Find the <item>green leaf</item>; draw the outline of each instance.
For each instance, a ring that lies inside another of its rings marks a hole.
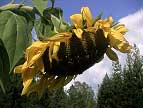
[[[54,26],[54,31],[57,32],[63,32],[67,30],[68,26],[68,24],[64,23],[61,17],[60,19],[56,17],[53,15],[51,15],[51,20]]]
[[[42,21],[42,19],[39,19],[35,21],[35,25],[34,26],[37,34],[39,38],[39,39],[43,39],[51,36],[55,34],[57,34],[52,30],[53,26],[51,24],[47,24]]]
[[[51,15],[53,15],[58,18],[62,17],[63,15],[63,10],[62,9],[57,7],[53,8],[49,7],[50,8],[46,8],[43,13],[44,18],[50,20],[51,20]]]
[[[0,85],[2,89],[2,90],[5,94],[5,86],[9,81],[9,75],[10,67],[8,55],[6,50],[3,44],[2,40],[0,40]]]
[[[12,72],[13,68],[17,65],[24,56],[24,54],[25,50],[31,41],[31,37],[29,37],[30,32],[29,27],[30,29],[29,24],[25,18],[25,17],[17,15],[14,13],[10,11],[4,11],[0,13],[0,40],[1,38],[7,51],[10,63],[10,72]]]
[[[43,14],[44,9],[47,7],[48,0],[31,0],[32,2],[40,13],[42,16]]]
[[[110,59],[114,61],[118,61],[118,57],[116,53],[110,48],[108,48],[106,52],[106,54]]]

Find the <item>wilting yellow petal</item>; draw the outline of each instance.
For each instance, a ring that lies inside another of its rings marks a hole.
[[[37,72],[37,70],[34,66],[30,68],[26,68],[28,69],[24,72],[23,72],[22,76],[23,80],[23,86],[22,95],[26,94],[29,88],[30,84],[31,84],[34,77]]]
[[[26,62],[22,65],[16,66],[14,69],[14,73],[21,73],[21,74],[26,71],[27,67],[28,69],[27,65],[27,62]]]
[[[37,67],[38,71],[44,73],[44,64],[42,56],[41,58],[40,58],[36,61],[35,66]]]
[[[92,15],[90,9],[87,7],[82,7],[81,10],[81,14],[83,15],[83,19],[87,21],[87,27],[91,27],[93,22],[92,23],[93,18],[92,20]]]
[[[74,14],[70,16],[70,18],[72,22],[76,28],[82,28],[82,19],[83,21],[82,16],[81,14]]]
[[[31,45],[31,46],[26,49],[26,57],[28,66],[29,66],[35,63],[37,60],[38,59],[42,56],[44,52],[47,48],[49,44],[47,41],[47,43],[45,42],[37,41],[35,42]]]
[[[54,42],[51,42],[49,48],[49,60],[51,64],[52,62],[52,55],[54,44]]]
[[[22,69],[23,65],[18,65],[20,66],[16,66],[14,69],[14,73],[22,73]]]
[[[52,58],[57,60],[58,61],[59,60],[57,54],[59,50],[60,46],[60,42],[55,42],[54,44],[53,51]]]
[[[106,54],[109,58],[110,59],[114,61],[118,61],[118,57],[116,53],[110,48],[108,48],[106,52]]]
[[[126,53],[128,53],[132,47],[131,48],[131,44],[130,46],[129,44],[126,40],[121,33],[117,32],[114,30],[111,31],[111,35],[109,35],[109,38],[110,46],[113,47],[121,52]]]
[[[118,24],[118,25],[114,27],[114,31],[115,29],[118,33],[119,32],[123,34],[127,32],[128,31],[124,24]]]
[[[118,45],[113,47],[123,53],[129,53],[131,51],[132,47],[128,42],[123,42]]]
[[[28,90],[26,94],[28,95],[33,92],[37,92],[40,99],[42,95],[47,87],[46,84],[47,86],[47,80],[46,76],[43,76],[38,82],[32,85],[31,86]]]
[[[106,39],[109,33],[109,31],[105,31],[103,28],[104,35]]]
[[[81,29],[73,29],[74,32],[79,39],[81,39],[82,38],[83,30]]]
[[[70,37],[71,39],[72,33],[68,32],[62,32],[64,33],[59,33],[51,37],[46,39],[46,40],[52,42],[50,41],[58,42],[56,41],[61,42],[66,42]]]

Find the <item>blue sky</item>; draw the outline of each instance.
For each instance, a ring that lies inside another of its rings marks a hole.
[[[98,15],[101,12],[103,12],[103,17],[111,16],[117,21],[121,18],[128,15],[133,13],[137,11],[138,10],[143,7],[143,0],[56,0],[56,4],[55,5],[62,8],[64,11],[64,16],[65,20],[69,21],[69,17],[71,14],[78,13],[80,12],[80,8],[83,6],[87,6],[90,7],[91,10],[94,17]],[[2,5],[7,3],[11,0],[0,0],[0,5]],[[29,4],[30,4],[30,0],[26,0],[26,3]],[[23,0],[15,0],[17,3]]]

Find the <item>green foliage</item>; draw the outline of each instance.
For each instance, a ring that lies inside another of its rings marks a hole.
[[[67,92],[68,92],[68,105],[70,105],[66,108],[94,108],[96,104],[96,103],[93,90],[85,83],[75,82],[74,85],[73,84]]]
[[[142,108],[143,104],[143,91],[142,93],[143,87],[143,65],[142,58],[140,55],[139,50],[135,45],[134,50],[132,53],[128,54],[127,61],[127,62],[123,69],[122,69],[120,64],[118,63],[120,62],[113,63],[113,73],[111,77],[110,78],[106,75],[100,87],[97,98],[97,108]]]
[[[4,94],[0,88],[0,106],[3,108],[95,108],[95,102],[94,93],[92,89],[85,83],[75,82],[76,83],[72,86],[70,88],[68,91],[64,91],[64,89],[62,88],[56,90],[50,91],[47,90],[41,98],[40,101],[36,93],[30,94],[30,96],[28,97],[19,95],[22,88],[22,82],[20,78],[20,76],[16,75],[17,76],[10,75],[10,80],[7,87],[6,88],[7,94]]]
[[[19,16],[14,13],[10,11],[4,11],[0,13],[0,34],[1,32],[0,38],[1,38],[8,53],[10,66],[10,71],[12,71],[15,66],[20,60],[21,59],[23,58],[24,52],[24,51],[29,44],[30,40],[29,35],[29,30],[27,30],[28,25],[27,21],[23,16]]]
[[[32,2],[40,13],[42,15],[43,15],[43,11],[47,6],[48,0],[31,0]]]
[[[9,80],[8,81],[9,77],[9,73],[10,67],[9,60],[6,49],[5,48],[3,44],[2,40],[0,40],[0,85],[4,93],[5,93],[5,87],[4,87],[7,83]]]

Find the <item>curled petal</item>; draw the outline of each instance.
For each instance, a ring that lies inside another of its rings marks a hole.
[[[79,39],[81,39],[82,38],[83,30],[81,29],[73,29],[74,32]]]
[[[59,60],[57,54],[59,50],[60,46],[60,42],[55,42],[54,44],[53,51],[52,58],[58,61]]]
[[[31,84],[34,77],[37,71],[35,67],[36,66],[34,66],[30,68],[26,68],[28,69],[24,72],[23,72],[22,76],[23,82],[23,86],[22,95],[26,93],[30,85]]]
[[[14,69],[14,73],[22,73],[23,70],[22,69],[23,65],[18,65],[20,66],[16,66]]]
[[[22,65],[16,66],[14,69],[14,73],[21,73],[21,74],[27,70],[28,66],[27,67],[27,62],[26,62]]]
[[[82,16],[81,14],[74,14],[70,16],[70,18],[76,28],[82,28],[82,19],[83,21]]]
[[[29,67],[37,61],[37,59],[39,59],[43,54],[47,48],[49,44],[49,43],[46,42],[46,43],[39,41],[35,41],[37,42],[34,42],[31,46],[26,49],[26,55],[27,63]]]
[[[109,38],[110,46],[113,47],[121,52],[126,53],[130,52],[130,50],[132,47],[131,46],[126,40],[121,33],[117,32],[114,30],[111,31],[111,35],[109,35]]]
[[[51,37],[46,39],[46,41],[47,41],[58,42],[56,41],[61,42],[66,42],[70,37],[71,39],[72,33],[68,32],[62,32],[64,33],[59,33]]]
[[[82,7],[81,9],[81,13],[83,16],[83,20],[84,18],[87,22],[87,27],[91,27],[93,22],[92,23],[93,18],[92,20],[92,15],[90,9],[87,7]]]
[[[118,33],[119,32],[123,34],[127,32],[128,30],[125,26],[124,24],[118,24],[118,25],[114,27],[114,31],[115,29]]]

